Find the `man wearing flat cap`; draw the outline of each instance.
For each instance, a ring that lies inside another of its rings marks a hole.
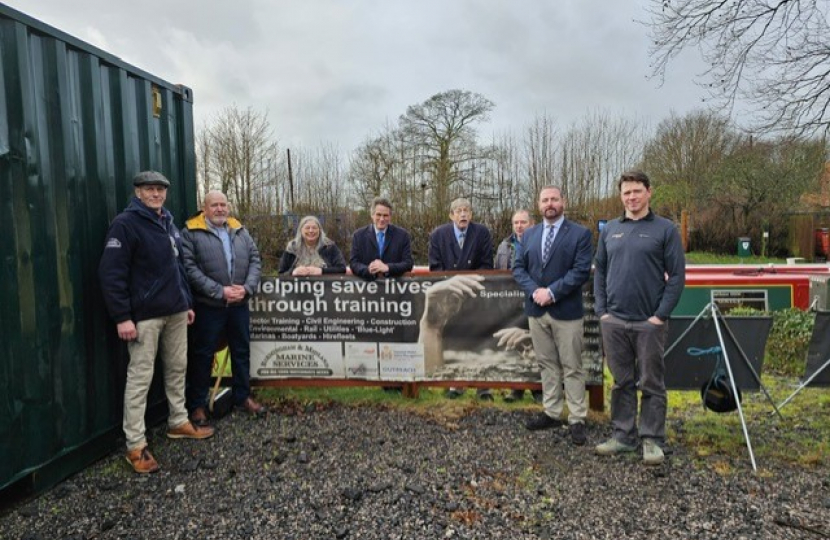
[[[187,365],[187,326],[193,322],[192,300],[183,265],[181,237],[170,212],[164,208],[169,181],[161,173],[146,170],[133,177],[135,196],[124,211],[115,217],[108,232],[99,268],[99,275],[104,299],[109,313],[116,323],[119,338],[127,342],[129,356],[124,401],[123,428],[126,436],[127,460],[138,474],[158,471],[158,464],[149,451],[146,438],[145,411],[157,353],[161,352],[165,390],[169,407],[167,437],[201,439],[213,436],[213,428],[195,426],[189,421],[185,404],[185,377]]]

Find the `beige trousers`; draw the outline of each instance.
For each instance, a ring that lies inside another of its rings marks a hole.
[[[568,420],[570,424],[584,422],[587,414],[586,378],[581,356],[583,335],[583,326],[582,319],[570,320],[556,320],[546,313],[540,317],[529,317],[529,328],[537,361],[540,367],[543,391],[543,406],[546,414],[553,418],[560,418],[566,402],[569,410]]]
[[[141,321],[136,324],[138,339],[127,344],[130,358],[125,389],[123,425],[128,450],[146,446],[146,432],[145,419],[148,392],[153,378],[156,355],[160,353],[164,375],[164,385],[169,408],[168,426],[177,427],[185,423],[188,419],[185,403],[185,379],[187,363],[187,312]]]

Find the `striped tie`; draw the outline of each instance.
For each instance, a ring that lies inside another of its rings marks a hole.
[[[459,241],[458,239],[459,247],[462,248],[463,248],[465,236],[465,232],[462,231],[459,236]]]
[[[544,262],[547,262],[550,256],[553,242],[554,238],[554,225],[546,226],[546,236],[543,249],[543,258]]]

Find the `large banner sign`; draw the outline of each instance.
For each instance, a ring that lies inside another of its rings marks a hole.
[[[394,279],[367,281],[349,276],[297,277],[264,277],[257,295],[251,299],[251,375],[253,379],[297,378],[385,380],[410,382],[436,380],[477,381],[538,382],[539,378],[523,307],[523,294],[509,273],[459,274],[419,275]],[[588,372],[589,384],[601,384],[602,365],[597,344],[591,311],[586,311],[586,344],[583,356]]]

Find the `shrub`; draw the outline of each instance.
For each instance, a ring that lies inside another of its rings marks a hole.
[[[814,325],[814,317],[812,313],[795,308],[773,312],[773,325],[767,343],[765,361],[765,372],[772,374],[790,376],[803,376],[806,355]]]
[[[758,317],[769,316],[770,313],[766,311],[760,310],[750,307],[743,306],[739,306],[731,309],[726,312],[725,315],[739,317]]]

